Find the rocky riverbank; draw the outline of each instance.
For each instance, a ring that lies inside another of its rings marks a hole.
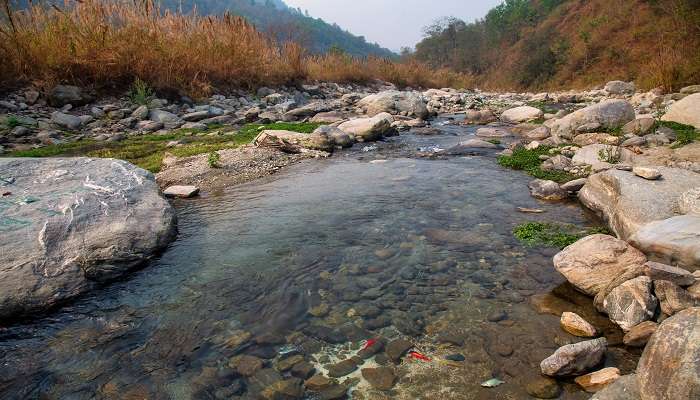
[[[604,88],[582,92],[518,94],[452,90],[400,91],[381,83],[372,87],[326,84],[296,88],[259,89],[255,94],[218,95],[198,104],[187,98],[169,100],[153,98],[141,106],[128,97],[95,101],[80,89],[61,85],[45,95],[29,89],[11,95],[0,103],[7,110],[0,144],[7,155],[74,155],[106,146],[115,151],[139,137],[165,138],[168,142],[158,159],[156,181],[164,188],[175,185],[195,185],[208,191],[268,175],[289,164],[307,158],[324,157],[355,144],[376,141],[409,129],[425,137],[435,133],[425,122],[436,114],[464,114],[464,121],[452,120],[452,124],[481,125],[473,138],[452,148],[419,149],[419,156],[429,158],[500,153],[500,164],[523,170],[537,178],[530,185],[531,195],[546,202],[575,198],[606,221],[614,235],[589,235],[554,256],[554,267],[604,315],[624,332],[623,346],[644,349],[636,373],[621,376],[623,368],[603,359],[611,340],[573,309],[560,309],[562,329],[582,339],[541,358],[541,379],[527,389],[538,398],[558,398],[560,382],[573,380],[597,399],[640,398],[644,400],[692,398],[700,392],[698,329],[700,322],[700,210],[700,145],[697,130],[700,126],[700,86],[684,88],[680,93],[636,92],[633,83],[609,82]],[[2,264],[3,283],[8,283],[0,317],[44,309],[91,288],[95,283],[113,278],[155,254],[172,236],[173,214],[169,205],[160,197],[152,175],[121,161],[90,159],[0,159],[3,196],[2,227],[13,239],[3,243],[2,253],[11,255],[9,263]],[[361,377],[380,392],[392,388],[398,379],[387,359],[398,365],[415,343],[379,340],[351,358],[335,360],[324,376],[316,375],[303,357],[278,368],[287,378],[270,381],[258,376],[264,398],[302,398],[305,389],[321,392],[325,398],[342,398],[348,389],[330,378],[348,377],[368,359],[374,360],[361,369]],[[261,359],[242,356],[230,362],[239,375],[254,377],[264,368]],[[295,124],[323,124],[310,132],[294,132]],[[446,231],[435,240],[454,242]],[[187,147],[186,157],[170,154]],[[483,384],[499,386],[498,378]],[[332,342],[332,332],[320,332]],[[493,323],[505,319],[494,314]],[[373,364],[379,356],[382,367]]]

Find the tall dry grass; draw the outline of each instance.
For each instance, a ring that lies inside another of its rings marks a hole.
[[[5,15],[0,24],[0,86],[18,82],[47,87],[60,82],[102,88],[127,86],[137,77],[157,89],[173,89],[195,96],[208,95],[213,89],[244,88],[292,83],[307,80],[317,80],[341,82],[367,82],[377,78],[401,85],[429,87],[468,86],[470,77],[446,71],[432,71],[418,63],[402,64],[375,58],[359,59],[336,53],[323,56],[307,55],[299,45],[294,43],[276,43],[239,17],[229,15],[219,16],[203,16],[163,11],[151,0],[115,1],[84,0],[79,3],[71,2],[60,8],[35,6],[25,11],[11,11],[7,0],[0,0]]]

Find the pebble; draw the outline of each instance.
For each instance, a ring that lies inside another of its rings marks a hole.
[[[367,380],[373,388],[380,390],[387,390],[391,389],[394,385],[396,381],[396,376],[392,368],[388,367],[379,367],[375,368],[363,368],[361,371],[363,378]]]
[[[661,178],[662,174],[658,169],[647,167],[633,167],[632,172],[636,175],[645,179],[650,180],[657,180]]]
[[[556,380],[548,378],[543,377],[539,377],[526,385],[526,389],[527,393],[536,398],[543,399],[555,399],[559,397],[561,393],[561,388]]]
[[[452,354],[445,356],[445,360],[459,362],[465,361],[465,359],[464,355],[460,354]]]
[[[594,393],[602,389],[606,386],[614,382],[620,378],[620,372],[618,368],[608,367],[576,378],[575,382],[585,390],[590,393]]]
[[[563,330],[564,330],[572,335],[579,337],[595,337],[597,334],[597,329],[577,314],[569,312],[564,312],[561,317],[560,324]]]
[[[162,193],[167,197],[171,197],[190,198],[195,196],[199,193],[199,189],[195,186],[187,186],[177,185],[175,186],[171,186],[165,189]]]
[[[507,313],[503,310],[499,310],[492,313],[487,316],[487,320],[491,322],[498,322],[507,319],[508,317]]]
[[[334,364],[327,366],[328,374],[331,377],[335,378],[339,378],[347,375],[355,371],[358,367],[357,362],[353,359],[347,359]]]
[[[399,362],[402,356],[409,350],[413,347],[412,343],[404,339],[397,339],[390,342],[386,347],[385,352],[389,359],[395,362]]]

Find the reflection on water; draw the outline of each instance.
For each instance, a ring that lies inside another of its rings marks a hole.
[[[0,331],[0,398],[80,399],[105,398],[189,399],[194,398],[255,398],[265,382],[237,376],[228,365],[232,357],[246,353],[269,361],[291,349],[313,362],[323,363],[318,354],[375,336],[406,336],[417,342],[436,343],[441,335],[462,335],[465,341],[453,345],[466,356],[473,374],[487,367],[489,373],[519,381],[487,392],[522,396],[526,378],[536,373],[536,366],[556,345],[556,325],[556,317],[537,314],[528,301],[562,283],[551,266],[552,249],[525,249],[510,234],[515,224],[532,219],[561,221],[583,225],[589,223],[577,204],[544,204],[529,197],[526,187],[528,177],[496,167],[492,158],[452,158],[438,161],[410,158],[411,152],[427,143],[444,147],[461,139],[450,135],[428,138],[405,135],[383,144],[374,152],[353,151],[327,160],[299,164],[276,176],[199,199],[177,202],[180,237],[158,261],[122,281],[97,291],[49,317]],[[479,377],[460,372],[462,391],[453,398],[480,398]],[[428,376],[421,384],[420,373],[413,371],[415,386],[404,388],[406,397],[425,395],[439,379]],[[542,208],[548,212],[536,216],[517,213],[516,207]],[[450,128],[452,134],[467,132]]]

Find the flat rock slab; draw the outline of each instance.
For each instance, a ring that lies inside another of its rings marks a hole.
[[[161,194],[152,174],[127,162],[109,159],[71,158],[8,158],[0,160],[0,190],[12,193],[0,199],[0,252],[3,256],[0,262],[0,319],[45,310],[94,287],[96,283],[115,278],[147,260],[168,244],[175,234],[175,212]]]
[[[679,198],[686,192],[700,186],[700,174],[685,169],[662,167],[655,167],[662,175],[664,179],[656,180],[648,180],[637,176],[632,172],[617,170],[610,170],[593,175],[588,180],[585,186],[579,192],[579,198],[584,205],[597,213],[607,221],[619,238],[627,240],[643,226],[651,222],[670,218],[677,215]]]
[[[163,191],[163,194],[168,197],[190,198],[195,196],[199,193],[200,189],[195,186],[186,186],[179,185],[175,186],[171,186],[167,188]]]
[[[642,227],[628,239],[631,244],[648,255],[669,264],[676,264],[681,267],[692,272],[700,269],[700,215],[681,215],[647,224]]]

